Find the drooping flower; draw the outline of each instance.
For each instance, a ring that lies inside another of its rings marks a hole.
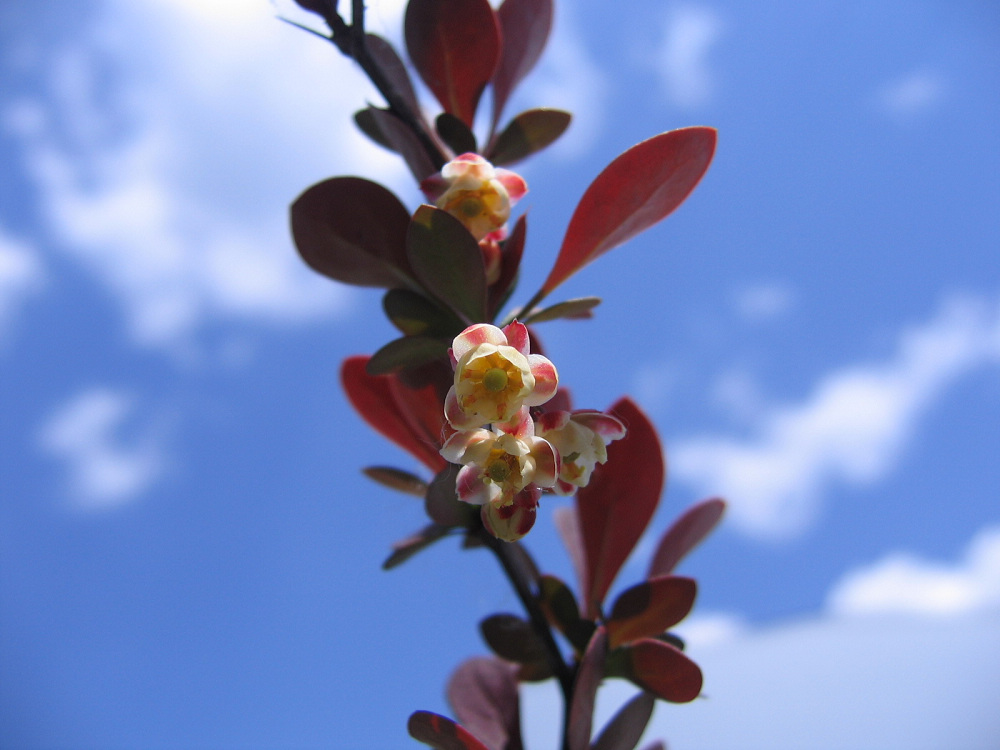
[[[424,180],[420,186],[426,197],[440,209],[445,210],[463,223],[478,242],[487,239],[502,240],[506,235],[506,223],[510,215],[510,209],[527,191],[526,182],[513,171],[495,167],[480,155],[465,152],[443,166],[441,172]]]
[[[511,422],[495,425],[493,431],[483,428],[459,431],[451,435],[441,449],[441,455],[450,462],[463,465],[456,478],[456,492],[459,499],[470,504],[508,506],[514,501],[514,497],[530,486],[551,487],[556,483],[559,472],[559,455],[548,441],[535,435],[528,409],[524,406]]]
[[[607,459],[607,444],[624,436],[627,428],[615,417],[597,410],[581,410],[572,412],[562,411],[552,411],[541,414],[535,424],[536,434],[551,443],[560,454],[561,466],[558,480],[552,489],[556,494],[569,495],[588,484],[592,472],[597,463],[605,463]]]
[[[515,321],[502,329],[489,324],[476,324],[467,328],[454,339],[451,352],[455,367],[454,383],[447,394],[445,402],[445,416],[455,429],[466,430],[492,423],[504,423],[515,417],[523,406],[538,406],[549,400],[557,391],[558,375],[552,363],[544,356],[530,353],[530,345],[526,326]]]
[[[493,503],[485,503],[481,509],[481,520],[487,531],[497,538],[509,542],[517,541],[526,535],[535,523],[541,491],[535,485],[530,485],[515,496],[509,505],[497,505]]]

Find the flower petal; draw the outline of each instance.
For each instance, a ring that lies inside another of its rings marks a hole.
[[[522,177],[514,172],[503,168],[495,168],[496,178],[504,187],[507,191],[512,205],[525,195],[528,189],[526,183]]]
[[[479,505],[490,504],[500,496],[499,488],[494,484],[485,482],[480,468],[476,465],[468,465],[459,470],[456,480],[456,493],[459,500],[470,504]]]
[[[573,413],[573,420],[588,428],[604,439],[605,443],[623,438],[626,433],[626,428],[620,420],[606,413],[594,410],[581,410]]]
[[[501,329],[491,324],[481,323],[468,327],[454,339],[452,350],[456,361],[461,359],[466,353],[481,344],[488,343],[497,346],[508,345],[507,337]]]
[[[445,400],[444,411],[447,420],[456,430],[467,430],[482,426],[485,422],[473,413],[467,413],[462,409],[458,399],[454,384],[449,390]]]
[[[553,397],[558,389],[558,374],[553,364],[545,356],[531,353],[528,357],[531,373],[535,379],[534,390],[523,400],[527,406],[537,406],[543,404]]]
[[[530,341],[527,327],[523,324],[515,320],[503,328],[502,331],[506,338],[506,343],[519,351],[522,355],[529,356],[530,350]]]
[[[477,446],[487,441],[492,441],[494,436],[490,431],[483,429],[476,429],[455,432],[451,435],[440,450],[441,455],[450,462],[458,464],[467,462],[468,454]]]
[[[531,453],[535,460],[535,471],[532,479],[533,483],[541,487],[550,488],[556,484],[560,472],[561,462],[559,454],[551,444],[542,438],[531,438]]]

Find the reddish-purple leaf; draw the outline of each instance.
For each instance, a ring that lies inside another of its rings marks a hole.
[[[543,575],[538,578],[539,603],[548,620],[565,636],[578,654],[584,651],[591,639],[596,628],[595,622],[581,618],[576,600],[571,590],[559,579],[551,575]]]
[[[680,703],[692,701],[701,693],[703,678],[700,668],[682,652],[673,646],[656,639],[641,639],[625,647],[627,652],[626,669],[626,677],[639,687],[668,702]]]
[[[450,719],[427,711],[417,711],[411,715],[408,721],[408,731],[411,737],[438,750],[491,750],[464,728]]]
[[[476,657],[463,662],[452,675],[447,686],[448,700],[459,721],[481,740],[490,750],[521,750],[519,700],[516,676],[516,667],[497,659],[488,657]]]
[[[560,319],[567,319],[576,320],[593,318],[592,309],[601,303],[601,297],[583,297],[565,301],[531,313],[520,321],[526,324],[544,322]]]
[[[516,116],[497,137],[490,148],[486,158],[496,165],[511,165],[551,145],[569,126],[571,119],[570,113],[561,110],[540,108],[526,111]]]
[[[436,173],[438,169],[425,149],[420,140],[408,126],[404,124],[402,120],[390,111],[374,107],[369,107],[368,111],[385,139],[403,158],[414,177],[419,182]]]
[[[411,536],[396,542],[392,545],[392,552],[382,565],[383,570],[388,570],[400,565],[418,552],[424,549],[448,534],[450,528],[432,523]]]
[[[394,375],[374,376],[367,373],[366,366],[369,358],[365,356],[353,356],[344,361],[341,372],[342,384],[350,402],[366,422],[378,432],[414,456],[437,473],[448,464],[439,453],[444,427],[443,409],[432,385],[419,389],[408,388]]]
[[[544,49],[551,29],[553,13],[553,0],[504,0],[497,12],[502,32],[502,53],[499,65],[493,78],[493,122],[491,130],[495,130],[505,105],[515,87],[534,67]]]
[[[367,366],[368,372],[373,375],[381,375],[424,364],[439,359],[447,359],[449,344],[437,338],[418,335],[411,335],[392,340],[382,347],[371,356]]]
[[[654,426],[633,401],[626,397],[617,402],[609,411],[627,427],[627,436],[608,445],[608,461],[594,470],[588,485],[577,492],[576,503],[586,564],[586,581],[584,589],[584,610],[587,617],[599,617],[601,604],[615,577],[638,541],[653,515],[662,492],[665,478],[665,467],[661,445]]]
[[[461,120],[453,115],[443,111],[435,120],[435,127],[439,136],[455,154],[479,153],[475,136],[471,129]]]
[[[485,319],[486,294],[487,288],[483,255],[478,243],[461,222],[446,211],[423,204],[412,217],[406,238],[408,257],[414,274],[427,290],[468,321],[481,321]]]
[[[486,618],[480,622],[480,631],[487,644],[496,655],[507,661],[521,664],[547,661],[548,656],[544,643],[530,622],[511,614],[497,614]]]
[[[366,46],[369,54],[374,60],[397,92],[405,102],[415,117],[421,117],[421,109],[406,66],[390,42],[374,33],[366,33],[365,38]]]
[[[363,468],[363,473],[374,481],[392,489],[421,498],[425,496],[429,485],[421,478],[409,472],[392,467],[377,466]]]
[[[445,111],[461,119],[467,126],[472,127],[476,109],[483,90],[493,77],[501,56],[501,34],[499,21],[488,0],[409,0],[404,23],[405,41],[410,58],[421,77]]]
[[[455,486],[456,479],[459,467],[453,464],[449,464],[435,476],[428,488],[425,498],[425,509],[429,517],[438,524],[447,527],[468,527],[480,515],[477,507],[460,501],[457,497]]]
[[[509,236],[502,244],[500,274],[498,278],[489,288],[489,307],[491,316],[495,316],[513,291],[517,278],[526,238],[526,215],[521,215],[515,223],[514,227]]]
[[[604,668],[607,651],[607,640],[605,630],[599,626],[594,633],[579,664],[573,684],[573,692],[567,728],[567,747],[571,750],[585,750],[589,747],[592,728],[593,714],[597,690],[604,675]]]
[[[611,648],[639,639],[658,636],[687,616],[693,606],[697,588],[695,579],[673,576],[665,576],[651,579],[625,590],[616,599],[606,624]]]
[[[605,727],[591,747],[591,750],[634,750],[644,731],[651,717],[655,703],[655,697],[648,693],[642,691],[622,707]]]
[[[578,514],[575,506],[570,505],[555,509],[553,513],[553,519],[558,533],[566,549],[575,572],[581,589],[586,586],[586,563]]]
[[[661,740],[657,740],[645,746],[642,750],[667,750],[666,744]]]
[[[669,574],[675,568],[679,561],[704,539],[720,520],[725,509],[725,502],[717,497],[700,502],[688,509],[681,517],[677,519],[661,538],[651,562],[647,577],[652,578]]]
[[[707,170],[715,150],[716,130],[706,127],[689,127],[664,133],[637,144],[616,158],[588,187],[572,217],[555,264],[542,288],[544,292],[549,292],[586,264],[663,219],[679,206],[691,192]]]
[[[406,236],[410,218],[409,212],[391,192],[377,183],[354,177],[335,177],[313,185],[298,197],[291,207],[291,227],[296,246],[303,260],[315,271],[342,282],[355,285],[391,288],[413,285],[412,275],[406,253]]]

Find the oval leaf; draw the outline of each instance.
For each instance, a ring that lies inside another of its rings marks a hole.
[[[411,737],[438,750],[490,750],[486,746],[464,728],[446,717],[426,711],[417,711],[411,715],[408,721],[408,731]]]
[[[531,664],[548,661],[548,657],[545,644],[529,622],[519,617],[509,614],[495,614],[480,622],[480,631],[487,644],[496,655],[507,661],[522,664]]]
[[[638,144],[617,157],[590,185],[573,214],[555,264],[542,288],[547,293],[589,262],[663,219],[679,206],[695,187],[708,168],[715,150],[716,130],[706,127],[691,127],[666,132]]]
[[[589,747],[592,728],[592,722],[597,690],[604,675],[604,666],[608,647],[605,629],[598,627],[589,643],[578,667],[573,685],[573,693],[567,726],[567,747],[571,750],[585,750]]]
[[[533,69],[545,47],[552,26],[553,10],[552,0],[504,0],[497,12],[502,34],[502,52],[500,62],[492,81],[493,95],[493,120],[491,130],[495,130],[505,105],[517,84]]]
[[[496,70],[501,55],[501,34],[498,18],[487,0],[411,0],[407,7],[404,23],[405,40],[409,56],[419,74],[445,111],[457,117],[471,128],[480,96]]]
[[[377,123],[371,107],[356,111],[353,118],[358,128],[371,140],[378,145],[390,151],[396,151],[394,147],[382,132]]]
[[[701,692],[703,681],[702,673],[699,667],[682,652],[671,645],[655,639],[641,639],[627,646],[626,677],[639,687],[668,702],[682,703],[694,700]]]
[[[364,474],[374,481],[392,489],[421,498],[425,496],[428,486],[426,482],[419,477],[409,472],[391,467],[376,466],[374,467],[367,467],[362,470]]]
[[[382,37],[372,33],[365,33],[365,42],[368,52],[393,87],[410,109],[415,117],[420,118],[421,108],[406,66],[390,42]]]
[[[590,750],[633,750],[640,740],[651,717],[655,703],[655,697],[648,693],[642,691],[622,707],[605,727],[592,746]]]
[[[369,357],[355,356],[344,361],[341,371],[341,381],[350,402],[366,422],[378,432],[415,457],[436,473],[449,465],[438,452],[442,443],[444,424],[443,410],[433,384],[419,389],[412,389],[402,384],[396,376],[373,376],[368,373],[366,367]]]
[[[390,111],[370,106],[369,111],[378,128],[392,149],[401,155],[415,179],[419,182],[436,173],[438,169],[418,137],[414,133],[400,118]]]
[[[594,622],[581,618],[576,600],[571,591],[561,580],[551,575],[539,576],[538,584],[540,605],[547,618],[567,639],[577,653],[582,653],[592,637],[596,626]]]
[[[569,126],[571,119],[570,113],[555,109],[540,108],[526,111],[516,116],[497,137],[490,149],[487,158],[496,165],[511,165],[545,148],[555,141]]]
[[[516,676],[516,668],[497,659],[485,657],[478,657],[466,661],[459,666],[450,678],[447,688],[447,698],[459,721],[488,747],[521,750],[519,700]]]
[[[447,535],[450,530],[446,527],[432,523],[413,535],[397,542],[392,545],[393,552],[382,564],[382,570],[389,570],[398,566],[420,551]]]
[[[569,319],[583,319],[592,317],[590,311],[603,301],[598,297],[585,297],[565,301],[531,314],[522,320],[523,323],[532,323],[545,322],[562,318]]]
[[[416,277],[428,291],[470,322],[485,320],[486,292],[485,266],[479,245],[462,223],[447,212],[424,204],[415,213],[410,223],[406,240],[409,261]]]
[[[469,127],[462,120],[446,112],[440,114],[436,119],[435,124],[438,134],[445,143],[455,154],[478,153],[475,136]]]
[[[622,398],[609,412],[624,423],[628,431],[625,437],[608,445],[608,462],[596,467],[587,486],[578,490],[576,504],[584,550],[586,577],[584,592],[585,615],[597,619],[604,598],[618,572],[638,541],[655,511],[664,486],[665,468],[662,449],[655,428],[643,412],[629,398]]]
[[[725,502],[717,497],[700,502],[693,506],[674,522],[661,538],[651,562],[648,574],[649,578],[666,575],[672,571],[681,559],[685,556],[705,538],[719,522],[725,510]]]
[[[627,589],[616,599],[606,624],[611,648],[642,638],[658,636],[688,615],[693,606],[698,586],[693,579],[673,576],[665,576],[652,579]]]
[[[391,289],[383,296],[383,309],[394,326],[406,335],[424,335],[452,339],[463,329],[463,325],[451,311],[444,309],[423,295],[406,289]]]
[[[367,366],[368,372],[373,375],[381,375],[424,364],[439,359],[447,357],[448,343],[438,339],[425,336],[405,336],[389,342],[372,355]]]
[[[408,210],[390,191],[374,182],[354,177],[335,177],[313,185],[298,197],[291,207],[291,225],[295,244],[303,260],[315,271],[336,280],[353,285],[389,288],[412,285],[412,274],[406,252],[406,237],[410,219]]]

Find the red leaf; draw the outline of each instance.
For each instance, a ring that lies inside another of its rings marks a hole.
[[[604,665],[607,652],[607,638],[603,628],[599,627],[594,633],[579,665],[573,685],[573,693],[567,729],[568,739],[567,743],[568,750],[586,750],[589,746],[597,690],[604,673]]]
[[[446,112],[456,116],[471,128],[480,96],[496,70],[501,55],[501,35],[499,21],[488,0],[410,0],[403,25],[409,56],[420,75]]]
[[[616,158],[589,186],[572,217],[555,264],[542,288],[547,293],[589,262],[660,221],[678,207],[692,191],[707,170],[713,156],[716,142],[716,130],[706,127],[689,127],[664,133],[637,144]]]
[[[615,404],[609,412],[622,421],[627,429],[627,436],[608,445],[608,462],[597,466],[588,485],[577,492],[576,501],[585,558],[586,579],[583,593],[586,616],[593,618],[599,617],[601,604],[616,575],[638,541],[653,515],[663,489],[665,472],[662,449],[655,428],[643,412],[627,396]]]
[[[406,235],[410,220],[409,212],[391,192],[377,183],[354,177],[335,177],[311,186],[296,199],[291,208],[291,225],[295,244],[303,260],[315,271],[342,282],[355,285],[391,288],[412,285],[410,268],[406,253]]]
[[[692,701],[701,693],[703,678],[700,668],[682,652],[673,646],[656,639],[641,639],[626,647],[629,656],[627,677],[639,687],[668,702],[680,703]]]
[[[553,514],[553,521],[561,540],[565,546],[581,589],[586,586],[586,562],[584,558],[583,545],[578,513],[574,506],[565,506],[554,509]]]
[[[692,610],[697,590],[695,579],[673,576],[664,576],[644,582],[625,590],[616,600],[606,624],[611,648],[637,639],[657,636],[682,620]]]
[[[649,693],[643,692],[637,695],[621,708],[606,726],[592,746],[591,750],[633,750],[643,734],[652,714],[656,699]]]
[[[341,372],[342,384],[351,403],[366,422],[378,432],[411,454],[436,473],[448,464],[439,453],[444,427],[443,407],[432,384],[417,390],[403,385],[396,375],[375,376],[368,374],[366,367],[369,357],[355,356],[344,360]]]
[[[536,64],[546,44],[552,26],[553,6],[552,0],[504,0],[497,12],[502,32],[503,45],[500,62],[493,79],[493,130],[495,130],[503,109],[512,91]]]
[[[521,750],[519,702],[516,674],[518,668],[494,658],[480,657],[467,660],[456,669],[448,683],[447,696],[457,718],[487,746],[493,750]]]
[[[652,559],[647,577],[652,578],[669,574],[676,567],[677,563],[705,538],[710,531],[717,525],[725,509],[725,502],[717,497],[700,502],[690,508],[672,524],[662,537]]]
[[[415,739],[438,750],[491,750],[461,726],[446,717],[426,711],[417,711],[411,715],[408,721],[408,733]]]

